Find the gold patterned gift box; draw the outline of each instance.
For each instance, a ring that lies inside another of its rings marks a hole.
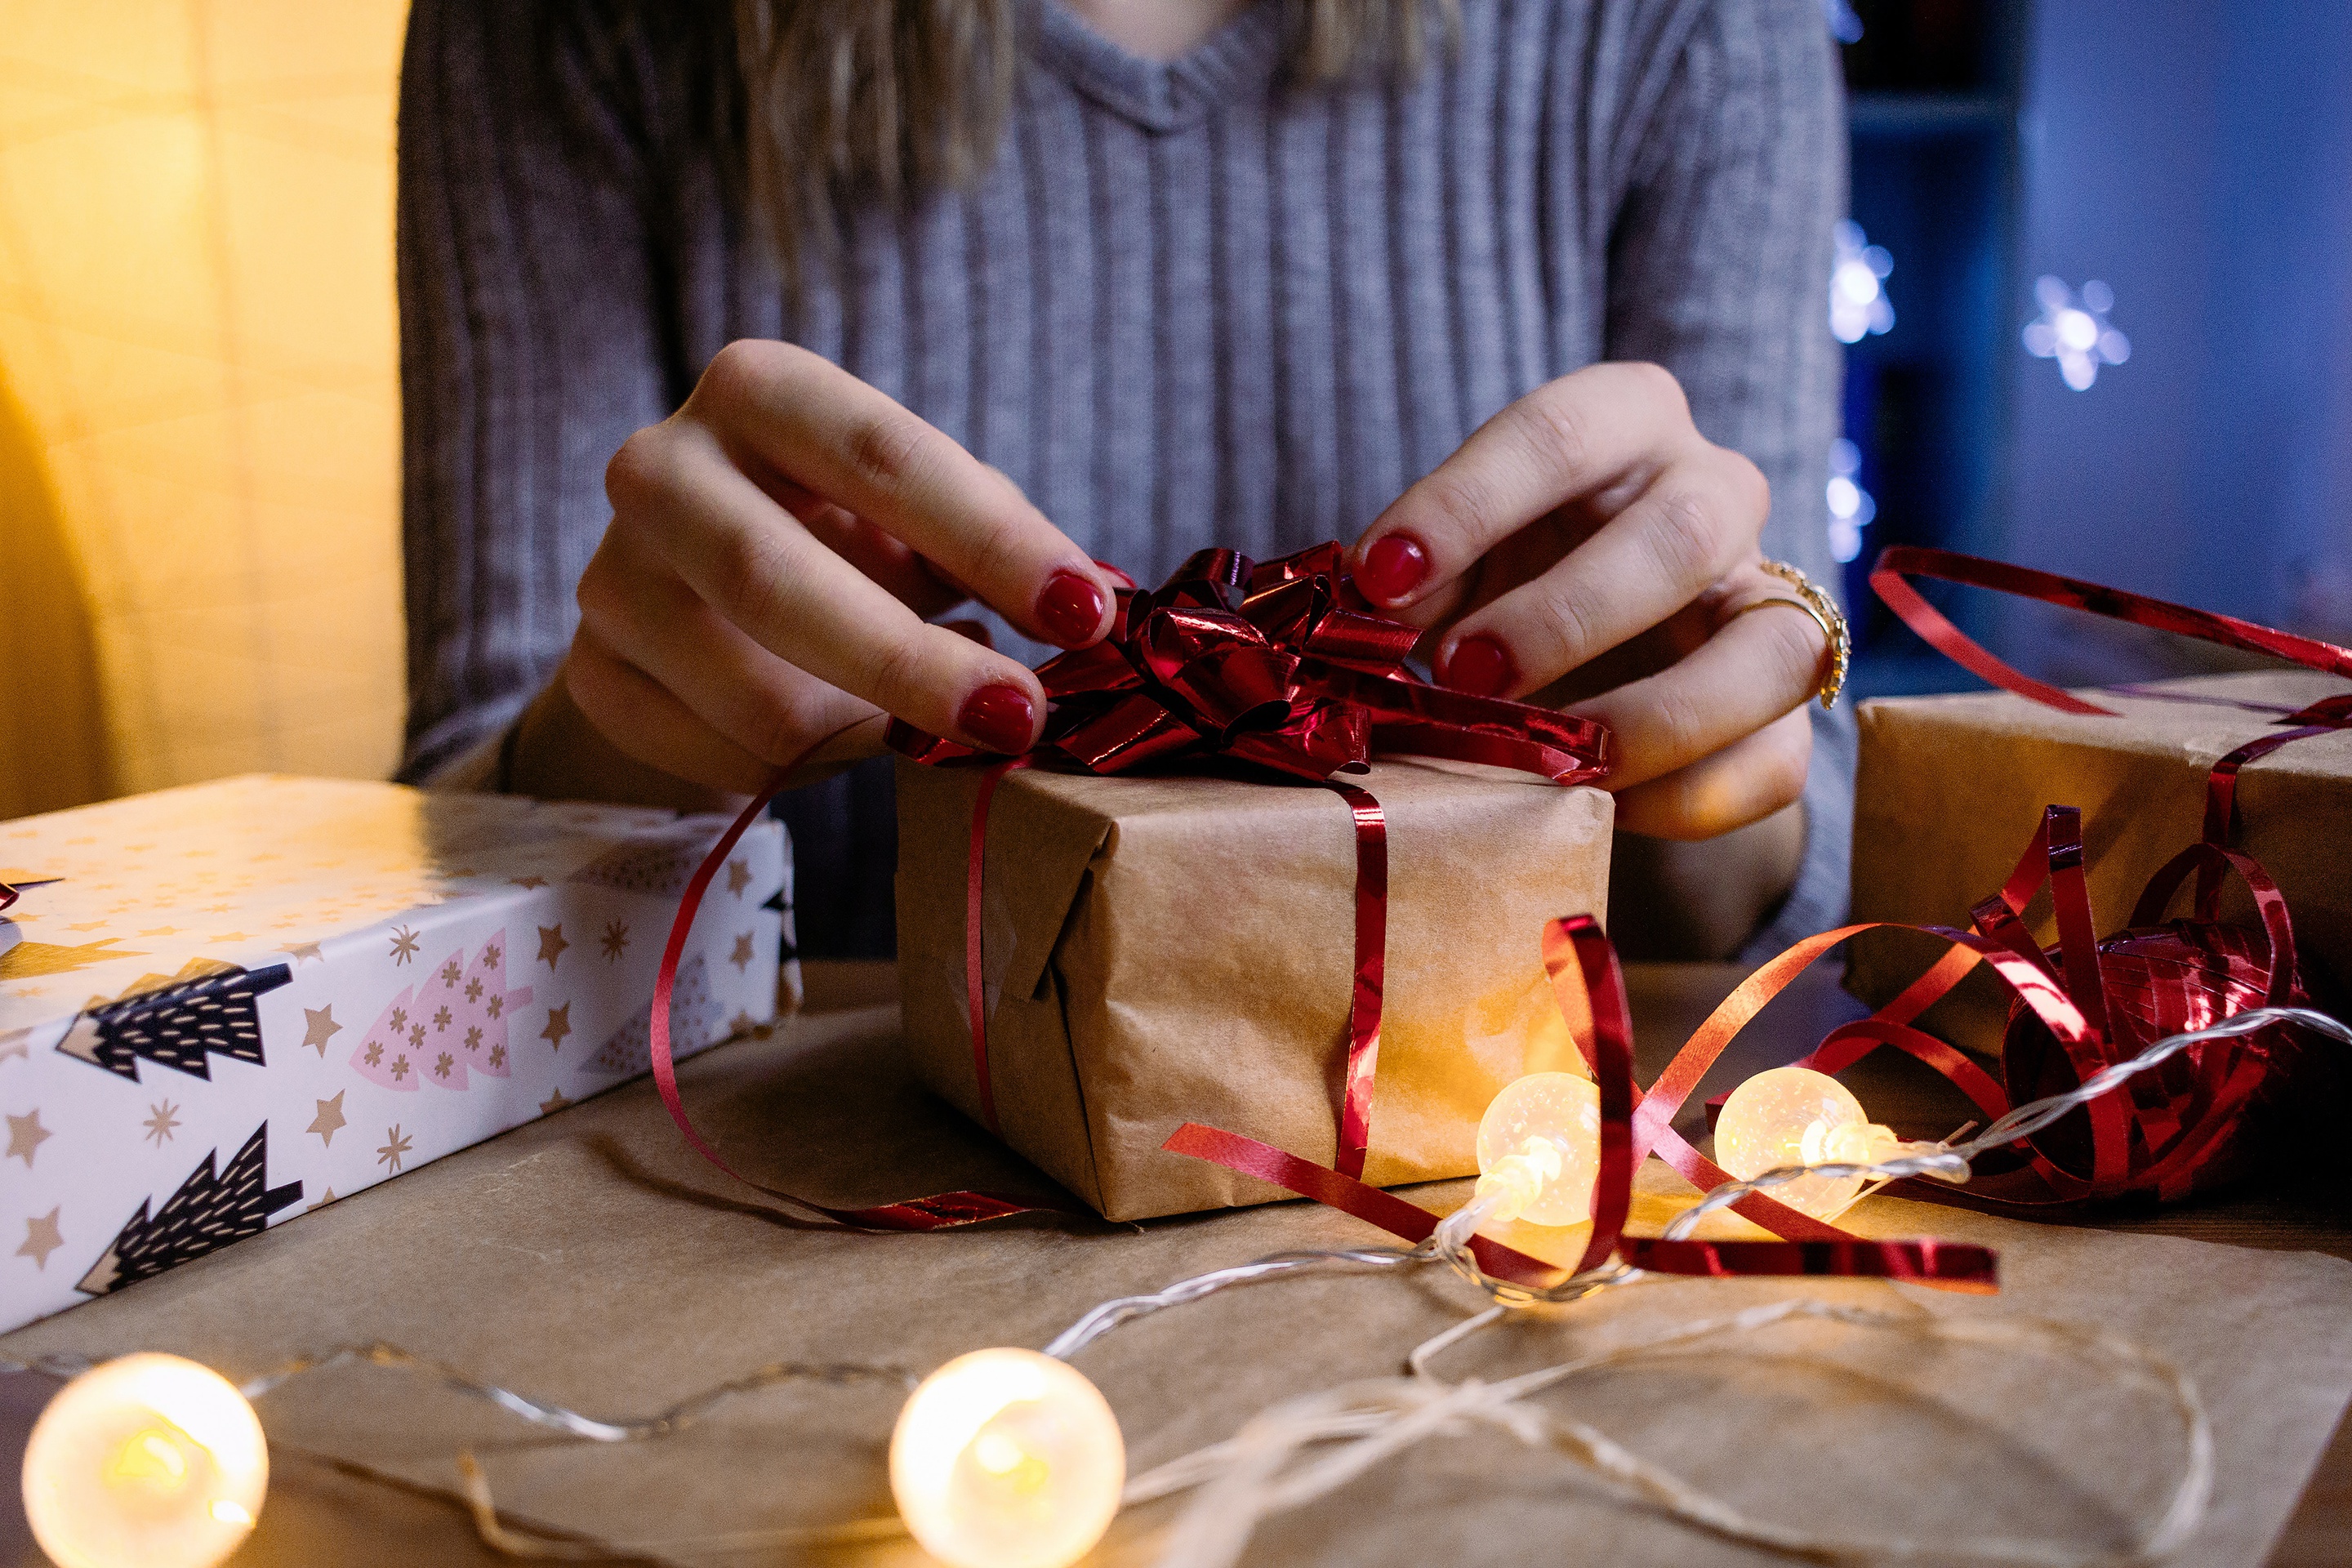
[[[425,793],[383,784],[250,776],[0,824],[0,879],[23,889],[0,923],[0,1331],[121,1288],[646,1072],[654,972],[684,882],[726,826],[722,819],[607,806]],[[742,838],[713,888],[681,960],[673,1025],[681,1054],[769,1022],[799,995],[782,825],[765,820]]]

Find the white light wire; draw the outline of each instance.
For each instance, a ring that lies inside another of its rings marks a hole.
[[[1132,1478],[1124,1499],[1130,1505],[1198,1489],[1168,1539],[1159,1568],[1233,1568],[1262,1519],[1326,1495],[1426,1437],[1458,1435],[1479,1426],[1497,1427],[1532,1447],[1552,1447],[1631,1502],[1727,1540],[1817,1562],[1862,1563],[1928,1559],[2007,1568],[2116,1568],[2168,1555],[2194,1535],[2210,1501],[2214,1460],[2210,1426],[2193,1381],[2163,1358],[2105,1331],[2034,1320],[1981,1319],[1877,1310],[1797,1298],[1695,1322],[1654,1337],[1494,1382],[1445,1383],[1426,1371],[1433,1355],[1506,1310],[1491,1308],[1427,1341],[1412,1357],[1412,1375],[1361,1381],[1281,1402],[1253,1417],[1235,1436]],[[1801,1318],[2008,1348],[2047,1348],[2110,1361],[2167,1398],[2185,1434],[2182,1470],[2159,1517],[2121,1549],[2003,1536],[1976,1539],[1843,1538],[1757,1519],[1641,1458],[1591,1425],[1532,1406],[1525,1401],[1581,1374],[1650,1357],[1692,1352],[1710,1341],[1738,1338]]]
[[[1777,1167],[1748,1180],[1726,1183],[1709,1191],[1698,1204],[1675,1216],[1663,1233],[1665,1240],[1687,1239],[1706,1215],[1729,1206],[1744,1196],[1808,1176],[1886,1181],[1925,1174],[1957,1183],[1969,1180],[1972,1156],[2008,1145],[2042,1130],[2195,1044],[2253,1033],[2278,1024],[2295,1023],[2347,1045],[2352,1045],[2352,1027],[2324,1013],[2303,1007],[2258,1007],[2242,1012],[2217,1026],[2165,1037],[2132,1058],[2103,1068],[2072,1089],[2012,1109],[1972,1138],[1929,1153],[1902,1156],[1875,1163],[1829,1163]]]

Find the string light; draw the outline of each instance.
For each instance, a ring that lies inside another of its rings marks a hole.
[[[1809,1068],[1791,1066],[1771,1069],[1748,1079],[1726,1099],[1716,1127],[1716,1163],[1743,1182],[1786,1166],[1835,1164],[1869,1165],[1913,1152],[1937,1152],[1938,1144],[1906,1142],[1885,1126],[1872,1122],[1856,1098],[1836,1079]],[[1838,1215],[1858,1197],[1865,1182],[1860,1175],[1803,1175],[1774,1188],[1772,1198],[1825,1222]]]
[[[1124,1445],[1116,1416],[1092,1382],[1066,1363],[1035,1352],[999,1347],[968,1353],[948,1363],[920,1384],[899,1415],[889,1448],[892,1493],[910,1533],[930,1553],[954,1568],[1067,1568],[1098,1542],[1118,1509],[1126,1475]]]
[[[1486,1205],[1486,1217],[1500,1223],[1520,1218],[1538,1226],[1563,1226],[1591,1218],[1591,1196],[1598,1172],[1601,1127],[1597,1089],[1590,1079],[1575,1074],[1549,1071],[1524,1076],[1506,1087],[1490,1104],[1479,1125],[1475,1149],[1480,1173],[1473,1202]]]
[[[149,1352],[111,1360],[76,1377],[52,1399],[32,1429],[23,1461],[23,1494],[27,1521],[37,1542],[60,1568],[210,1568],[226,1559],[254,1529],[268,1484],[268,1448],[259,1421],[239,1389],[209,1368],[179,1357]]]

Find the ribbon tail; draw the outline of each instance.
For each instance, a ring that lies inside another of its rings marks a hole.
[[[683,951],[706,891],[732,849],[782,789],[781,784],[752,799],[708,853],[685,889],[657,970],[649,1021],[651,1070],[661,1100],[689,1146],[722,1173],[786,1205],[801,1218],[861,1231],[936,1231],[1024,1214],[1066,1211],[1013,1196],[975,1191],[953,1191],[868,1208],[843,1208],[825,1205],[747,1176],[731,1165],[693,1124],[682,1101],[671,1035],[673,994]]]
[[[1358,862],[1354,899],[1355,930],[1354,978],[1349,1024],[1349,1044],[1334,1168],[1348,1178],[1361,1178],[1368,1149],[1384,997],[1385,937],[1389,889],[1386,821],[1382,805],[1368,790],[1336,781],[1325,782],[1348,803],[1353,818]]]
[[[1198,1123],[1185,1122],[1161,1145],[1165,1150],[1210,1162],[1244,1175],[1265,1181],[1355,1217],[1416,1246],[1434,1233],[1440,1216],[1391,1194],[1253,1139]],[[1538,1289],[1557,1283],[1567,1276],[1564,1270],[1479,1235],[1469,1245],[1481,1267],[1495,1277]]]

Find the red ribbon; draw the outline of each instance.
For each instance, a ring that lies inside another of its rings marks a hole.
[[[1263,564],[1227,549],[1197,552],[1157,591],[1118,588],[1113,627],[1104,642],[1055,657],[1035,671],[1053,706],[1037,750],[1098,775],[1217,757],[1252,763],[1320,783],[1341,772],[1360,772],[1373,752],[1437,756],[1534,773],[1564,784],[1597,780],[1609,767],[1610,734],[1599,722],[1530,705],[1440,689],[1418,679],[1404,663],[1421,633],[1373,612],[1342,568],[1341,546],[1327,543]],[[934,764],[975,757],[973,750],[893,721],[888,744],[917,761]]]
[[[688,1144],[719,1170],[784,1204],[803,1218],[852,1229],[876,1231],[934,1231],[1026,1213],[1048,1206],[1015,1196],[976,1191],[953,1191],[868,1208],[848,1209],[828,1206],[745,1175],[729,1163],[695,1127],[685,1110],[679,1089],[671,1036],[672,994],[684,947],[706,890],[743,833],[761,816],[782,788],[781,782],[749,803],[704,858],[685,890],[658,966],[649,1017],[651,1068],[660,1098]],[[779,773],[781,780],[833,738],[829,735]]]
[[[2036,966],[2070,1003],[2080,1025],[2059,1027],[2042,1009],[2021,1005],[2003,1037],[2002,1068],[2009,1093],[2022,1100],[2053,1093],[2168,1035],[2208,1026],[2250,1006],[2305,1004],[2284,897],[2261,865],[2233,847],[2242,829],[2235,788],[2242,768],[2293,741],[2352,727],[2352,692],[2327,697],[2301,710],[2124,688],[2133,695],[2233,706],[2270,716],[2273,729],[2218,758],[2210,769],[2201,837],[2152,877],[2125,931],[2099,941],[2084,880],[2079,812],[2053,805],[2005,888],[1971,911],[1979,933]],[[2296,1077],[2323,1060],[2308,1030],[2282,1025],[2248,1036],[2203,1043],[2037,1137],[2025,1157],[2034,1177],[2023,1194],[1997,1199],[1937,1184],[1918,1195],[1981,1206],[2044,1207],[2146,1193],[2168,1201],[2226,1178],[2252,1151],[2243,1112],[2288,1094]],[[2114,716],[2106,710],[2017,672],[1961,633],[1906,580],[1916,575],[1991,589],[2281,658],[2326,673],[2352,677],[2352,649],[2079,580],[1943,551],[1898,546],[1881,553],[1872,585],[1904,621],[1938,649],[1994,685],[2068,713]],[[1934,1065],[1992,1115],[2008,1107],[1975,1064],[1907,1026],[1966,971],[1939,968],[1872,1018],[1833,1035],[1816,1058],[1843,1065],[1881,1037]],[[2252,891],[2261,930],[2248,931],[2220,921],[2220,889],[2232,873]],[[2050,884],[2060,941],[2046,952],[2032,938],[2021,917],[2042,883]],[[2190,919],[2165,921],[2170,900],[2192,869],[2198,878]]]
[[[1984,1247],[1928,1239],[1881,1242],[1855,1237],[1753,1193],[1733,1208],[1784,1237],[1774,1241],[1707,1241],[1624,1237],[1634,1171],[1649,1150],[1670,1142],[1688,1157],[1674,1163],[1700,1185],[1715,1186],[1733,1178],[1694,1152],[1665,1124],[1730,1038],[1811,960],[1864,927],[1852,927],[1808,940],[1745,982],[1689,1041],[1645,1097],[1633,1084],[1630,1010],[1616,954],[1595,920],[1579,915],[1549,922],[1543,933],[1543,959],[1563,1018],[1589,1010],[1593,1029],[1576,1040],[1592,1072],[1601,1105],[1601,1143],[1590,1239],[1574,1270],[1564,1269],[1480,1235],[1470,1241],[1472,1252],[1488,1274],[1517,1284],[1543,1289],[1617,1256],[1631,1267],[1656,1272],[1717,1276],[1836,1275],[1896,1279],[1953,1289],[1988,1292],[1997,1288],[1997,1258]],[[1188,1122],[1162,1145],[1307,1196],[1416,1244],[1433,1233],[1440,1216],[1395,1195],[1250,1138]]]

